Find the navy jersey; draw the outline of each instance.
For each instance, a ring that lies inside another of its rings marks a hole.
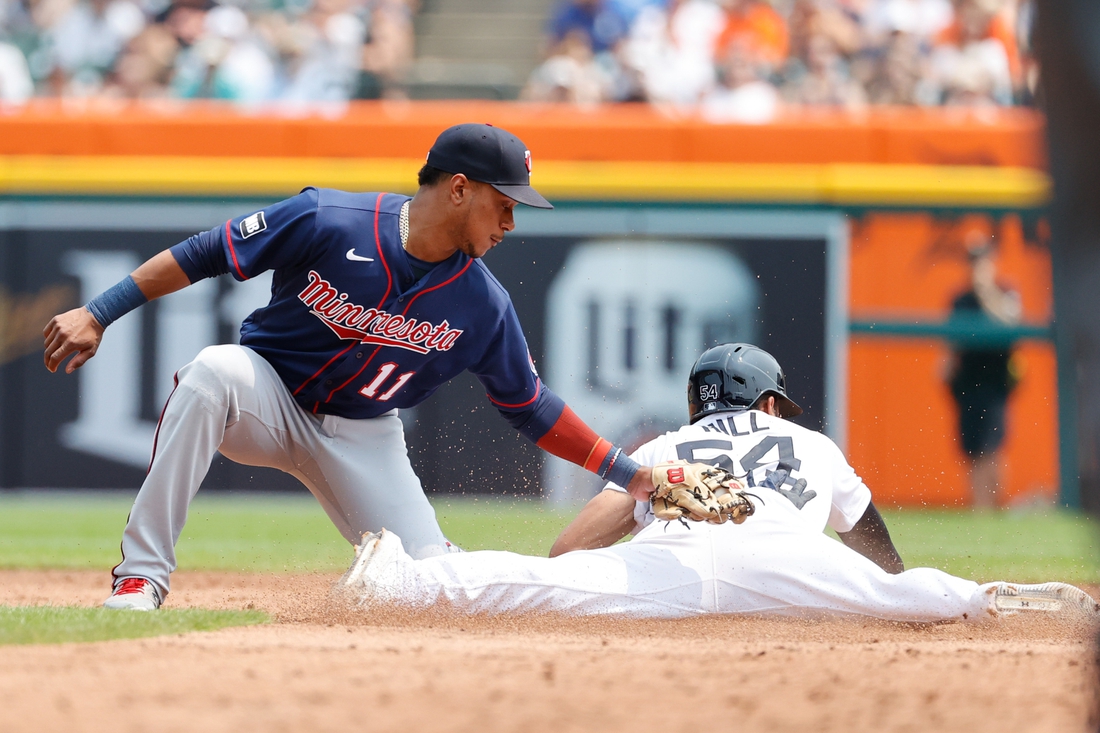
[[[540,382],[509,295],[483,263],[458,251],[418,280],[403,249],[399,232],[399,213],[408,196],[306,189],[299,195],[195,236],[171,250],[192,281],[227,271],[242,281],[268,270],[274,271],[270,304],[253,312],[241,326],[241,342],[269,360],[299,405],[310,412],[353,418],[373,418],[393,409],[413,407],[426,399],[442,384],[468,368],[482,381],[492,402],[513,425],[537,442],[563,413],[564,403]]]

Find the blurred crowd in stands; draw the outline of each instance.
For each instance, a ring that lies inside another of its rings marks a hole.
[[[785,104],[828,105],[856,109],[875,104],[997,106],[1034,103],[1038,75],[1031,42],[1035,0],[558,0],[551,8],[544,58],[522,90],[523,99],[591,104],[634,101],[697,108],[712,121],[767,122]],[[222,98],[244,104],[314,105],[320,103],[399,96],[414,54],[413,10],[419,0],[0,0],[0,103],[18,104],[32,97],[151,99]]]
[[[277,102],[308,105],[384,96],[398,85],[413,56],[412,10],[403,0],[113,0],[0,0],[0,102],[17,105],[31,97],[196,98],[228,99],[245,104]]]
[[[870,105],[946,105],[976,107],[1034,104],[1038,74],[1031,40],[1034,21],[1034,0],[602,0],[560,0],[548,25],[546,60],[531,74],[523,97],[535,100],[567,100],[581,105],[612,101],[639,101],[680,106],[696,106],[709,120],[761,123],[772,119],[783,104],[820,105],[857,109]]]

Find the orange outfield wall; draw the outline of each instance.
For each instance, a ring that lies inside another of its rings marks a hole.
[[[957,438],[957,412],[944,380],[951,353],[942,341],[886,338],[854,334],[850,345],[848,456],[883,505],[965,505],[969,500],[966,463]],[[1026,323],[1047,323],[1053,314],[1049,250],[1040,242],[1027,239],[1019,216],[971,216],[949,221],[926,214],[870,213],[851,223],[850,307],[852,319],[938,320],[947,317],[952,299],[968,287],[969,270],[962,238],[973,228],[993,235],[998,243],[998,278],[1020,292]],[[1048,342],[1026,341],[1019,343],[1014,358],[1022,380],[1009,398],[1004,458],[1004,500],[1010,504],[1053,501],[1058,491],[1058,448],[1056,370],[1053,346]]]
[[[298,116],[242,112],[217,103],[181,104],[84,103],[39,101],[16,112],[0,113],[0,155],[163,155],[350,158],[423,158],[439,130],[458,122],[481,121],[504,127],[521,137],[540,160],[772,163],[860,163],[1045,167],[1041,117],[1030,111],[1010,109],[978,114],[956,110],[877,109],[858,114],[818,110],[788,113],[766,126],[720,126],[646,105],[625,105],[586,110],[570,106],[487,102],[359,102],[325,115]]]
[[[522,137],[534,152],[536,182],[539,160],[689,163],[918,165],[1044,168],[1043,119],[1029,110],[984,111],[876,109],[858,115],[825,110],[790,112],[767,126],[718,126],[648,106],[631,105],[585,110],[565,106],[483,102],[366,102],[307,116],[240,111],[216,103],[86,104],[42,101],[18,111],[0,113],[0,156],[164,156],[344,159],[357,158],[422,159],[438,131],[459,121],[483,121],[504,127]],[[850,348],[848,455],[882,504],[962,505],[968,500],[965,462],[957,444],[954,407],[942,379],[949,352],[943,343],[931,340],[906,340],[858,335]],[[1019,217],[1003,213],[958,222],[961,212],[932,214],[862,211],[852,214],[850,309],[853,319],[944,318],[954,295],[966,288],[967,274],[962,237],[969,226],[995,234],[1001,249],[1000,273],[1022,293],[1026,321],[1046,323],[1052,314],[1049,251],[1037,241],[1028,241]],[[1058,491],[1056,385],[1053,350],[1049,343],[1026,342],[1018,350],[1024,378],[1011,398],[1006,456],[1007,499],[1052,498]]]

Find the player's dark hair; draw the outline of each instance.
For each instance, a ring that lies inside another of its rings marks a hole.
[[[435,185],[451,178],[453,174],[425,164],[418,172],[418,185],[422,187]]]

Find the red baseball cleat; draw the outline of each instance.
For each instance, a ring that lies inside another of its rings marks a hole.
[[[102,605],[106,608],[120,610],[145,611],[153,611],[158,609],[162,602],[159,593],[152,582],[146,579],[133,577],[121,580],[115,587],[113,593]]]

